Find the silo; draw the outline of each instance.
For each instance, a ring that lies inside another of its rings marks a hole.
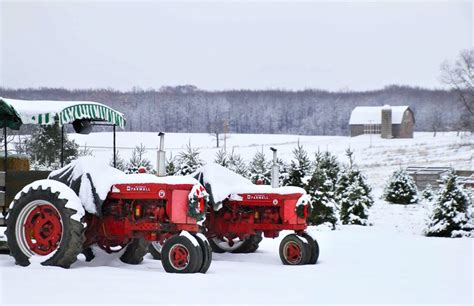
[[[382,107],[381,120],[381,137],[387,139],[391,139],[392,137],[392,110],[390,106],[391,105],[385,105]]]

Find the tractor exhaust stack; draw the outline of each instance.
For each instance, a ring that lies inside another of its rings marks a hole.
[[[164,149],[164,137],[165,133],[161,132],[157,135],[161,138],[160,139],[159,149],[157,153],[157,176],[161,177],[166,175],[166,153]]]
[[[279,167],[277,157],[277,149],[270,147],[270,149],[273,153],[273,160],[271,172],[271,184],[272,188],[278,188],[279,186]]]

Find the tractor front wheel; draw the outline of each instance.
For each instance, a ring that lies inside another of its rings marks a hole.
[[[295,234],[290,234],[283,239],[280,244],[279,251],[280,259],[284,265],[302,265],[307,264],[309,260],[311,255],[310,247],[307,245],[307,241],[305,241],[300,237]]]
[[[302,235],[307,241],[310,247],[310,253],[311,251],[310,257],[307,263],[308,264],[316,264],[317,261],[319,257],[319,246],[316,239],[312,237],[312,236],[305,232]]]
[[[185,235],[175,235],[165,241],[162,249],[161,256],[162,265],[166,272],[173,273],[192,273],[199,272],[203,263],[203,254],[200,246],[197,241],[191,241],[191,239],[196,240],[193,236],[189,237]]]
[[[202,273],[206,273],[208,270],[211,264],[212,260],[212,249],[209,242],[205,236],[201,233],[196,233],[198,234],[191,234],[195,237],[199,244],[201,248],[203,256],[203,262],[198,272]]]

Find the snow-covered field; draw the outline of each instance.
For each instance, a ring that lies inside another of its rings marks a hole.
[[[278,147],[280,157],[288,161],[298,138],[308,151],[329,150],[344,160],[344,151],[350,146],[355,152],[356,160],[367,175],[374,188],[376,203],[370,210],[371,227],[343,226],[335,231],[311,228],[318,239],[321,251],[319,263],[313,266],[282,266],[278,254],[278,245],[284,233],[277,239],[264,239],[255,254],[215,254],[208,274],[176,275],[165,273],[159,261],[153,261],[149,255],[141,265],[133,266],[121,263],[116,256],[101,254],[89,264],[82,257],[67,270],[34,264],[26,268],[15,266],[12,257],[0,254],[0,305],[15,304],[121,304],[159,303],[164,304],[311,304],[320,303],[369,304],[458,304],[473,305],[474,246],[473,239],[424,238],[422,232],[428,207],[424,204],[403,206],[389,204],[379,199],[383,185],[393,169],[410,165],[450,165],[460,169],[474,169],[474,136],[457,137],[455,133],[440,134],[434,139],[431,133],[416,133],[415,139],[395,140],[381,140],[378,136],[335,137],[276,135],[231,135],[226,144],[248,160],[260,149],[270,155],[269,146]],[[216,151],[213,138],[206,134],[166,134],[166,149],[176,154],[190,142],[193,146],[201,148],[202,158],[207,161],[213,160]],[[134,145],[142,143],[149,148],[148,156],[154,163],[158,138],[155,133],[118,133],[117,142],[121,156],[128,158]],[[98,133],[87,136],[71,135],[83,146],[86,142],[89,147],[110,147],[112,139],[109,133]],[[109,162],[112,152],[110,148],[93,148],[94,155]]]
[[[298,140],[312,156],[314,152],[327,150],[337,155],[340,161],[347,162],[345,155],[346,149],[350,147],[354,152],[355,160],[368,176],[369,182],[376,188],[382,186],[393,170],[411,165],[420,165],[453,166],[459,169],[474,169],[474,135],[464,135],[458,136],[455,132],[439,133],[435,138],[431,132],[418,132],[413,139],[395,139],[389,140],[381,139],[379,135],[362,135],[354,138],[338,136],[312,136],[261,134],[229,134],[227,141],[227,150],[240,154],[245,160],[250,161],[257,151],[263,151],[270,160],[271,156],[270,146],[278,149],[278,154],[283,160],[288,161],[292,158],[292,150],[297,146]],[[215,138],[211,134],[169,133],[165,137],[165,148],[167,152],[167,157],[175,156],[185,149],[188,144],[200,150],[202,159],[208,162],[214,161],[217,150]],[[116,141],[120,156],[126,160],[130,158],[134,147],[143,144],[148,150],[146,156],[155,166],[156,162],[156,151],[159,141],[158,133],[118,132]],[[91,150],[95,156],[109,163],[112,158],[112,133],[93,133],[89,135],[69,134],[84,149],[84,145]]]

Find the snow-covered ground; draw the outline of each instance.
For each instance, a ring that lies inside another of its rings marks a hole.
[[[269,303],[278,304],[360,303],[433,304],[460,304],[473,305],[473,245],[471,239],[446,239],[428,238],[382,224],[370,227],[346,226],[336,231],[316,231],[321,250],[320,260],[315,266],[282,266],[278,254],[278,244],[281,239],[264,239],[259,250],[253,254],[214,254],[212,265],[207,274],[180,275],[168,274],[164,271],[160,262],[153,260],[149,254],[142,264],[135,266],[122,264],[116,256],[102,254],[89,264],[81,257],[69,270],[33,264],[27,268],[15,266],[12,258],[5,255],[0,256],[0,304],[68,304],[73,303],[88,304],[123,303],[135,305],[144,303],[165,304],[265,304]],[[401,213],[392,215],[398,217],[402,224],[404,219]]]
[[[368,227],[342,226],[336,231],[310,228],[318,239],[321,251],[319,263],[313,266],[282,266],[278,254],[278,245],[285,233],[276,239],[264,239],[255,254],[215,254],[208,274],[180,275],[166,274],[159,261],[154,261],[149,254],[142,264],[134,266],[124,264],[115,256],[101,254],[89,264],[82,257],[68,270],[34,264],[26,268],[15,266],[12,257],[0,254],[0,304],[110,304],[140,304],[144,303],[165,304],[296,304],[336,303],[387,304],[458,304],[473,305],[474,246],[472,238],[451,239],[423,237],[422,232],[428,206],[423,204],[405,206],[389,204],[380,199],[382,188],[392,170],[409,165],[450,165],[460,169],[474,169],[474,137],[457,137],[455,133],[440,134],[434,139],[431,133],[416,133],[415,139],[395,140],[382,140],[376,136],[362,136],[357,138],[278,135],[230,135],[227,145],[248,160],[260,149],[270,155],[269,146],[278,147],[281,158],[289,160],[298,138],[308,151],[329,150],[343,159],[345,150],[350,146],[355,152],[356,160],[367,175],[374,188],[376,203],[370,210],[369,220],[373,225]],[[212,161],[216,151],[213,138],[206,134],[167,134],[165,147],[175,155],[189,143],[201,149],[203,160]],[[158,136],[154,133],[119,133],[117,139],[120,154],[127,159],[133,146],[142,143],[149,148],[149,158],[154,162]],[[98,147],[111,146],[111,134],[99,133],[87,136],[71,135],[82,145]],[[94,148],[94,155],[109,162],[112,152],[108,148]]]

